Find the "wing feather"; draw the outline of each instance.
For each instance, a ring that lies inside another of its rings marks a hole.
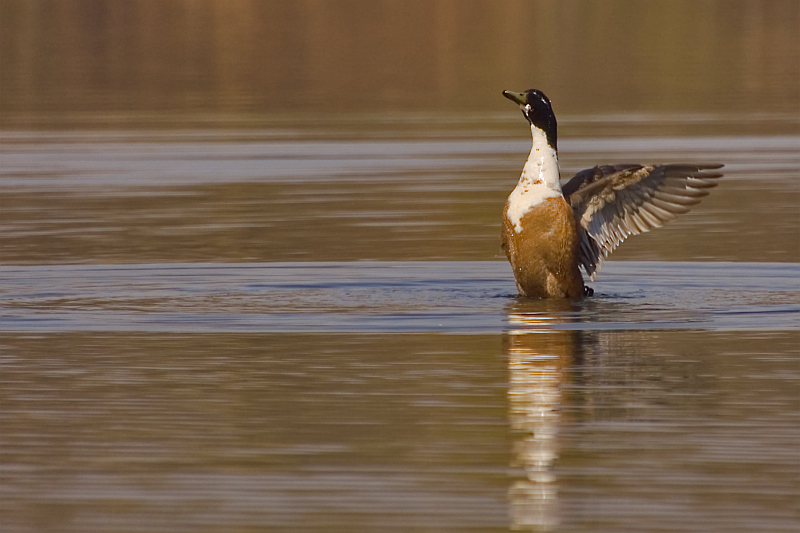
[[[603,260],[629,236],[647,232],[661,226],[687,212],[709,194],[709,189],[715,187],[722,173],[714,171],[723,165],[704,165],[674,164],[654,166],[624,164],[626,165],[604,165],[581,171],[563,185],[562,189],[572,207],[579,228],[580,248],[579,261],[588,275],[593,279]]]

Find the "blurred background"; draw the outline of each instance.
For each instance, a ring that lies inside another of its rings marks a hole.
[[[552,0],[296,0],[291,2],[251,0],[137,0],[122,2],[99,0],[4,0],[0,8],[0,115],[3,127],[172,125],[206,121],[224,128],[242,124],[266,125],[289,114],[324,120],[342,114],[395,116],[399,113],[439,113],[465,118],[482,113],[508,113],[508,103],[498,96],[502,89],[540,88],[552,97],[559,116],[652,113],[718,114],[727,118],[728,132],[744,130],[759,118],[777,119],[775,127],[796,128],[800,97],[800,45],[798,39],[799,4],[794,0],[674,0],[669,2]]]

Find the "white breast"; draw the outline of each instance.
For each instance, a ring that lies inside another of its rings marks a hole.
[[[557,155],[556,151],[548,145],[545,133],[535,126],[531,125],[532,137],[532,148],[524,167],[519,182],[508,198],[506,213],[513,226],[516,233],[522,231],[521,221],[523,216],[533,207],[540,204],[550,198],[563,196],[559,181],[559,173]]]

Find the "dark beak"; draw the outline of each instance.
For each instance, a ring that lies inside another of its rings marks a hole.
[[[503,96],[516,103],[521,106],[527,105],[527,98],[525,93],[518,93],[505,90],[507,91],[503,91]]]

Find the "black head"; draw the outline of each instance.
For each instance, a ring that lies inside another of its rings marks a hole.
[[[539,128],[545,132],[548,142],[555,150],[557,147],[557,122],[550,101],[545,94],[538,90],[534,89],[530,89],[523,93],[516,93],[509,91],[503,91],[504,96],[518,104],[527,120],[533,125]]]

